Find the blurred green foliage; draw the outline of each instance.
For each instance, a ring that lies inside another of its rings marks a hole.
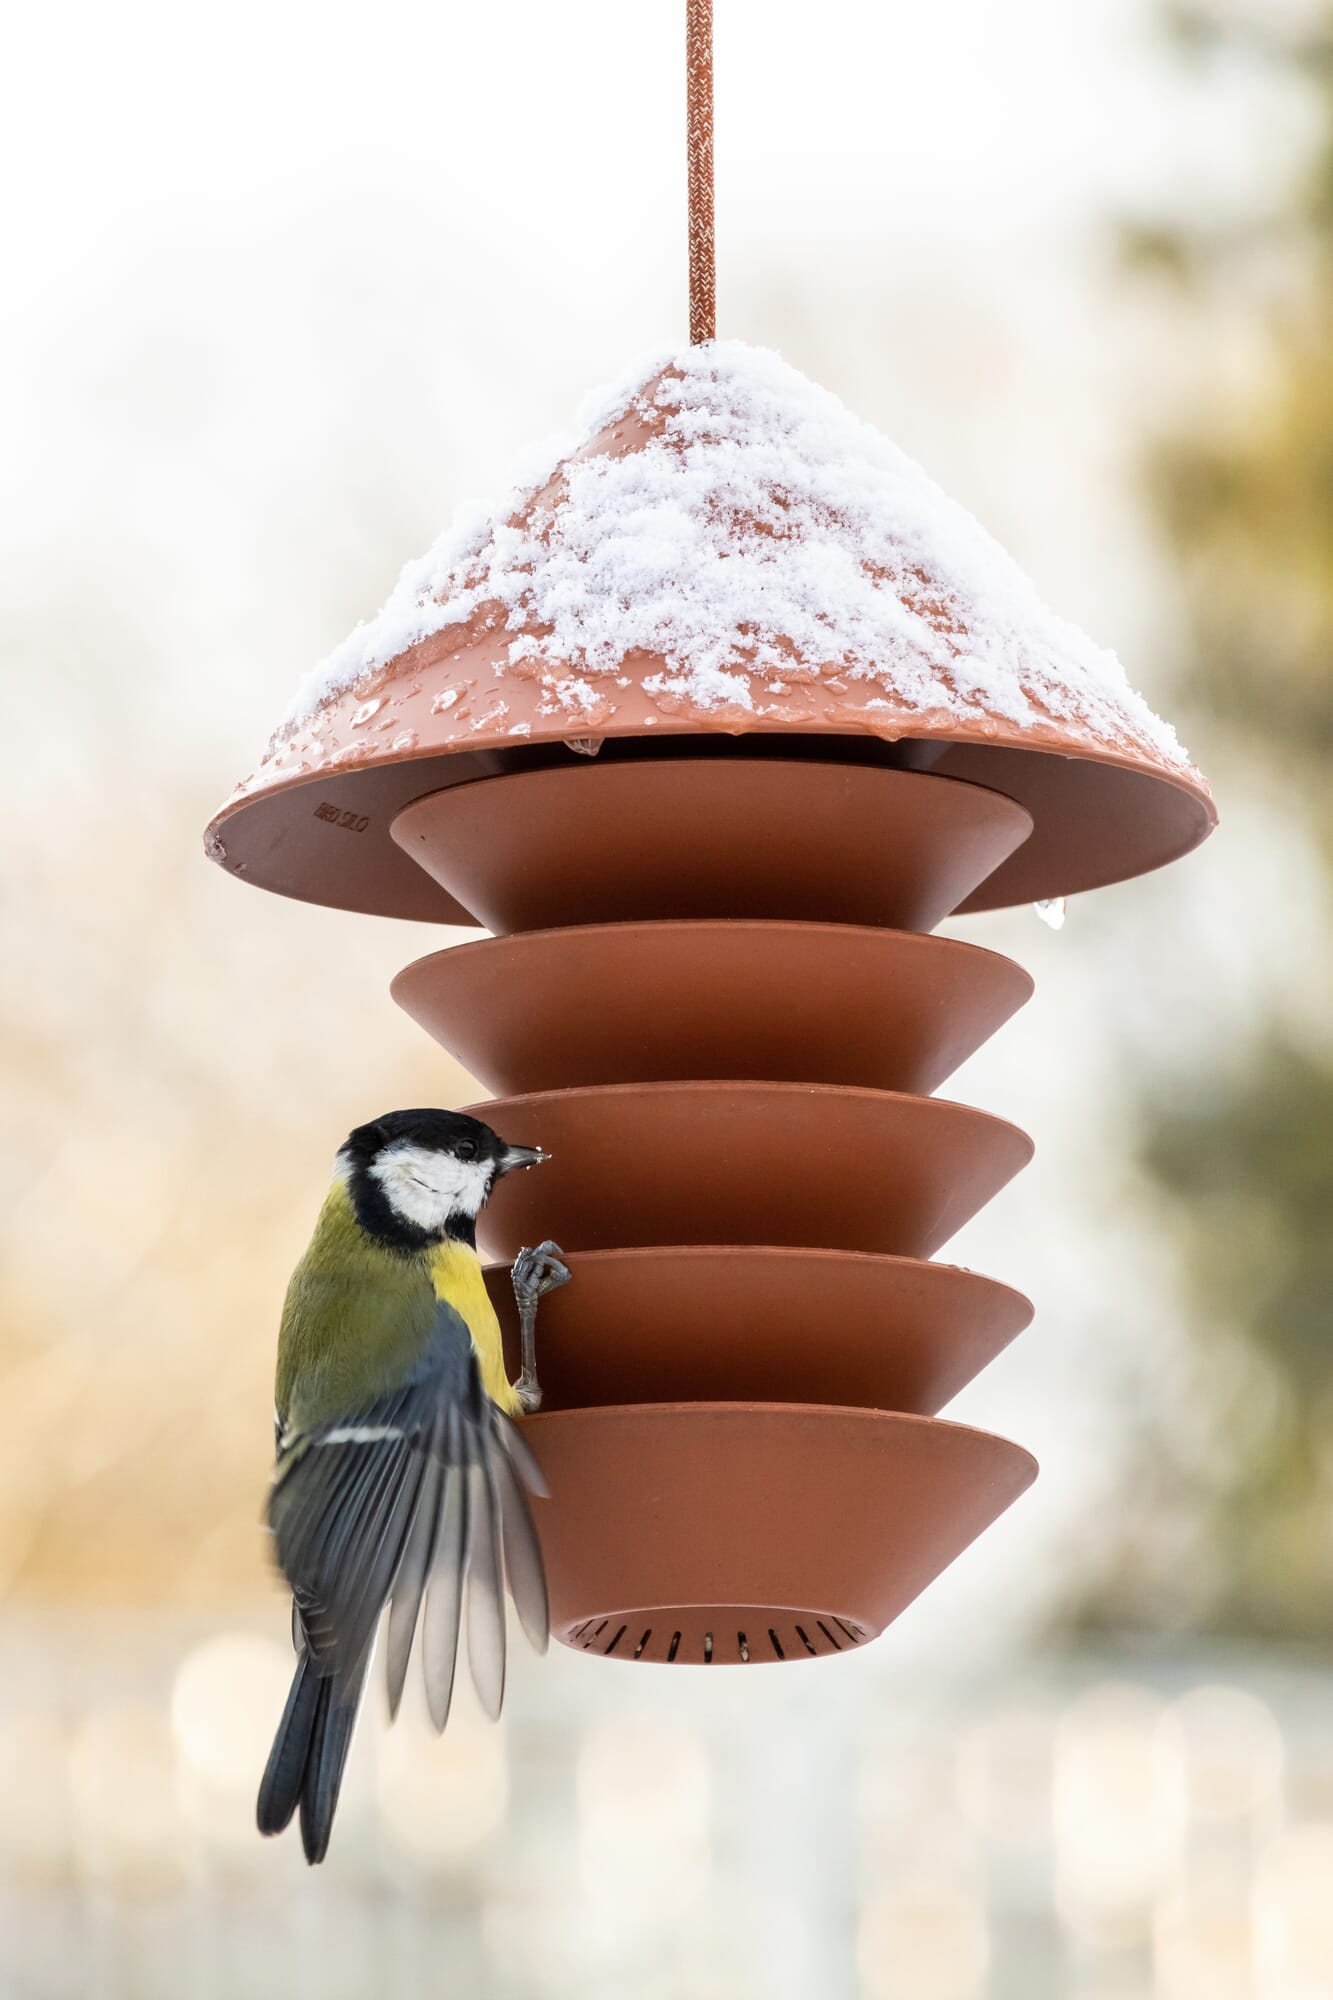
[[[1141,1107],[1141,1157],[1183,1245],[1201,1341],[1199,1377],[1214,1399],[1207,1446],[1164,1413],[1144,1417],[1131,1506],[1073,1621],[1081,1628],[1142,1624],[1261,1638],[1333,1639],[1333,1033],[1300,1037],[1282,1021],[1279,995],[1247,1048],[1219,1053],[1216,1070]],[[1149,455],[1146,485],[1184,588],[1190,623],[1191,695],[1223,757],[1258,774],[1267,794],[1310,830],[1333,887],[1333,10],[1297,29],[1197,6],[1173,8],[1169,22],[1176,59],[1246,61],[1275,67],[1314,105],[1316,139],[1301,175],[1276,192],[1272,209],[1205,232],[1149,222],[1126,233],[1129,269],[1171,284],[1194,332],[1204,372],[1212,330],[1239,325],[1256,365],[1244,393],[1233,393]],[[1313,949],[1328,911],[1309,910]]]

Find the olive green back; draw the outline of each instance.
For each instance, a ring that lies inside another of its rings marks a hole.
[[[287,1291],[279,1337],[275,1399],[278,1422],[300,1431],[362,1409],[402,1383],[428,1342],[436,1320],[437,1305],[427,1256],[404,1255],[378,1246],[358,1225],[344,1183],[336,1181],[329,1191],[308,1248],[294,1272]]]

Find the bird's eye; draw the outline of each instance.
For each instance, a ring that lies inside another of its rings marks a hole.
[[[474,1138],[464,1137],[457,1142],[455,1150],[458,1158],[463,1161],[472,1161],[478,1156],[478,1143]]]

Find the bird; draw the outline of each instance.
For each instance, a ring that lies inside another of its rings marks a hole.
[[[278,1342],[275,1406],[276,1457],[265,1514],[276,1564],[291,1590],[296,1670],[258,1795],[257,1822],[265,1836],[281,1833],[297,1812],[306,1860],[316,1866],[327,1854],[342,1778],[382,1611],[389,1606],[385,1644],[391,1721],[397,1714],[418,1622],[428,1710],[437,1731],[448,1719],[465,1602],[468,1665],[483,1709],[498,1718],[505,1686],[505,1584],[526,1636],[540,1652],[549,1642],[549,1608],[543,1561],[528,1496],[547,1494],[540,1470],[515,1421],[541,1403],[533,1347],[537,1301],[570,1276],[555,1243],[522,1250],[511,1272],[520,1316],[523,1369],[511,1384],[476,1248],[476,1219],[499,1178],[547,1159],[539,1147],[507,1144],[486,1124],[464,1113],[428,1108],[390,1112],[353,1129],[340,1147],[314,1233],[287,1289]]]

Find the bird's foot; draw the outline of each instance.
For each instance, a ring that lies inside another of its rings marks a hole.
[[[547,1239],[534,1248],[523,1248],[514,1262],[511,1275],[520,1320],[521,1372],[514,1386],[520,1408],[525,1415],[533,1413],[540,1407],[542,1396],[535,1365],[535,1323],[538,1303],[544,1295],[568,1282],[571,1276],[558,1245]]]
[[[522,1248],[512,1267],[512,1281],[516,1300],[521,1311],[528,1309],[535,1310],[538,1301],[548,1292],[568,1282],[571,1275],[558,1245],[549,1239],[534,1248]]]

